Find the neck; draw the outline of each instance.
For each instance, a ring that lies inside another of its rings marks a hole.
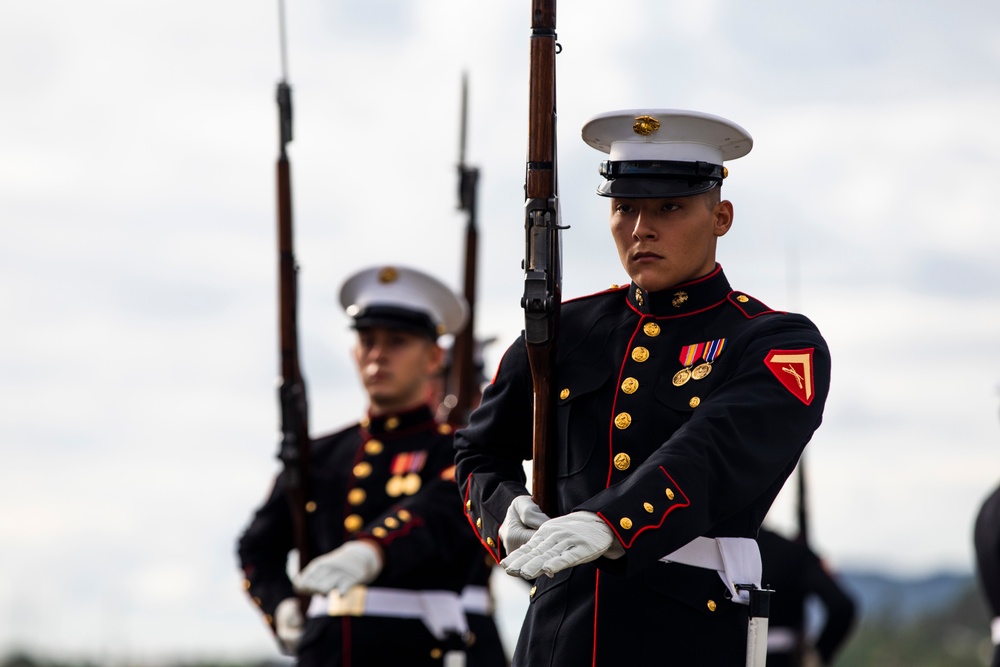
[[[381,401],[371,396],[368,411],[369,416],[376,417],[391,414],[398,414],[416,409],[426,404],[426,402],[420,398],[410,400],[388,401]]]

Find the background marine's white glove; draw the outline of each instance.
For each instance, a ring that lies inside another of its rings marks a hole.
[[[346,594],[353,586],[370,583],[377,577],[382,568],[382,555],[376,545],[364,540],[352,540],[328,553],[313,559],[293,580],[294,589],[300,593],[313,593],[325,595],[336,589],[342,594]]]
[[[510,554],[528,541],[535,533],[538,528],[550,519],[528,495],[523,495],[515,498],[508,508],[505,518],[499,529],[499,536],[507,554]]]
[[[303,633],[304,621],[299,600],[295,598],[286,598],[279,603],[274,613],[275,629],[281,651],[286,655],[295,655]]]
[[[508,574],[520,576],[525,579],[533,579],[543,573],[550,577],[564,569],[595,560],[603,555],[613,559],[624,555],[624,550],[606,523],[594,512],[578,511],[546,521],[523,546],[502,560],[500,564]]]

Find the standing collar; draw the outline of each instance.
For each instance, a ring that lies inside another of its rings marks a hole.
[[[435,425],[434,415],[427,404],[404,412],[383,414],[376,416],[367,415],[360,423],[361,428],[372,436],[378,436],[393,435],[413,430],[421,427],[425,428]]]
[[[720,265],[716,264],[715,269],[706,276],[662,290],[651,292],[645,290],[632,283],[627,291],[627,300],[631,308],[641,315],[650,315],[656,317],[677,317],[691,315],[715,306],[724,301],[731,290],[729,283]]]

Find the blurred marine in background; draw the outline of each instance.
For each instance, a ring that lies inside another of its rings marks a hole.
[[[357,423],[331,435],[313,440],[309,473],[312,500],[308,508],[310,552],[318,555],[294,578],[287,573],[288,554],[294,548],[290,508],[278,483],[239,539],[238,556],[245,574],[244,587],[271,627],[284,653],[297,655],[300,666],[381,665],[505,665],[487,588],[466,585],[482,567],[483,553],[463,514],[454,475],[451,427],[434,419],[431,380],[440,373],[444,354],[437,337],[460,330],[467,316],[464,301],[436,279],[413,269],[384,267],[363,270],[345,282],[339,296],[357,334],[354,358],[370,404],[366,415]]]
[[[1000,487],[997,487],[987,498],[982,505],[976,518],[974,529],[974,541],[980,585],[993,617],[991,624],[991,635],[994,651],[990,667],[1000,667]]]
[[[820,558],[805,544],[784,537],[762,527],[757,537],[763,564],[763,584],[775,592],[770,599],[770,618],[768,632],[767,667],[804,667],[814,665],[831,665],[836,654],[847,638],[853,626],[856,610],[854,602],[827,570]],[[822,628],[814,644],[808,642],[806,629],[806,603],[812,597],[816,597],[823,606],[824,618]]]

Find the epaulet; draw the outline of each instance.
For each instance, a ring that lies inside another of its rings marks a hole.
[[[727,296],[728,301],[734,306],[742,312],[744,316],[751,319],[762,315],[776,312],[757,299],[739,291],[731,291]]]
[[[584,300],[606,295],[610,293],[620,292],[626,290],[629,286],[628,284],[624,285],[612,284],[609,288],[593,293],[569,299],[563,301],[563,304],[571,303]]]

